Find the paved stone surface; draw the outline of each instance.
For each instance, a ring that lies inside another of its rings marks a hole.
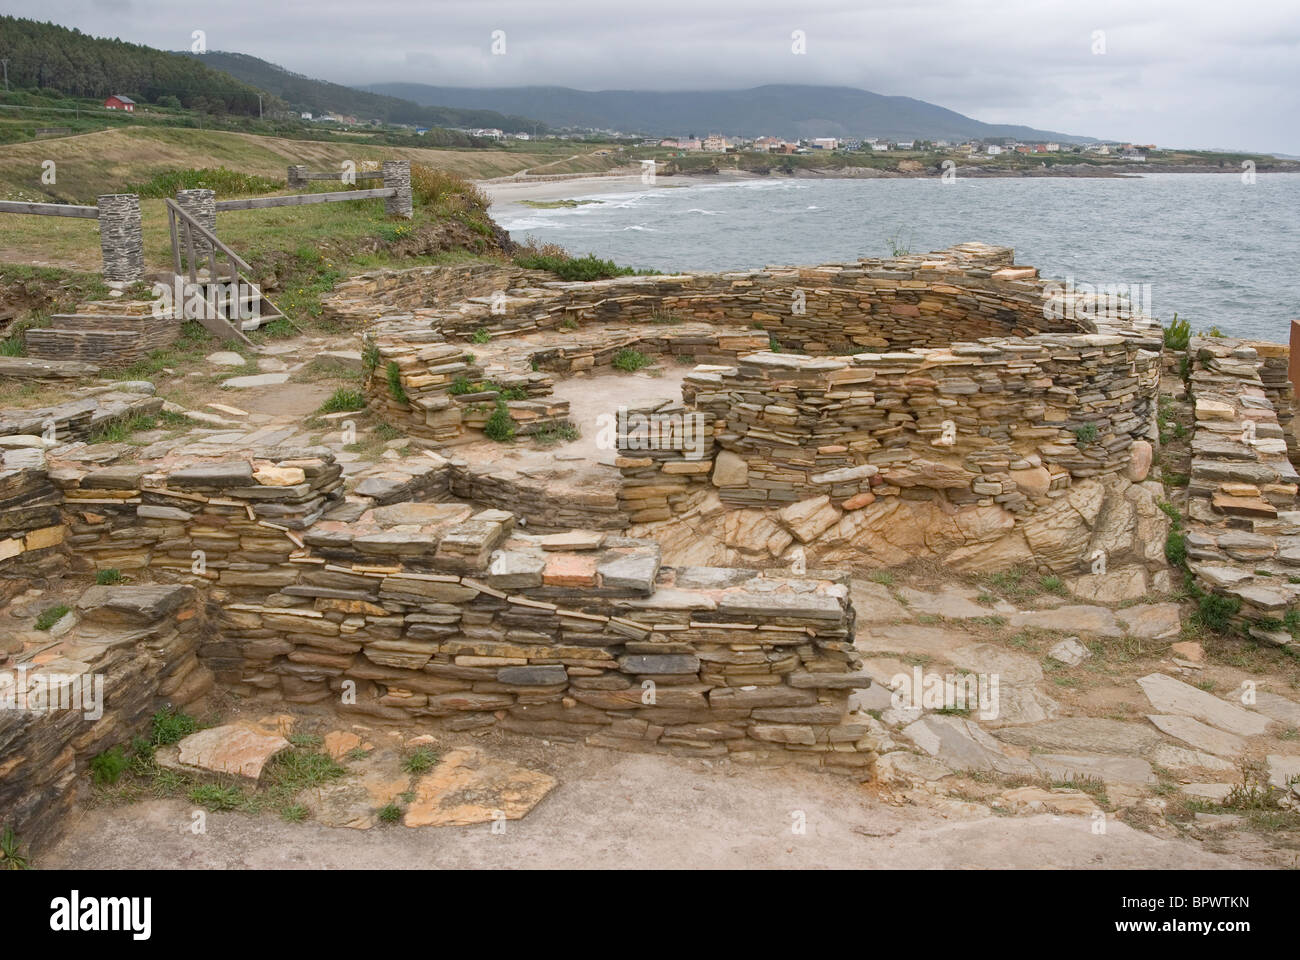
[[[1151,722],[1163,732],[1190,745],[1195,748],[1221,757],[1236,758],[1243,754],[1247,748],[1245,740],[1232,734],[1204,724],[1192,718],[1179,715],[1148,715]]]
[[[461,748],[447,753],[433,770],[423,776],[415,785],[415,798],[407,808],[403,822],[406,827],[436,826],[454,826],[522,818],[554,788],[556,781],[549,775],[489,756],[474,748]]]
[[[1223,730],[1242,736],[1263,735],[1270,723],[1268,718],[1220,699],[1202,690],[1163,674],[1155,673],[1138,679],[1138,683],[1155,710],[1163,714],[1176,714],[1194,718]]]

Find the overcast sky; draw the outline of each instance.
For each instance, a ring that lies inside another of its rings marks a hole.
[[[565,85],[587,89],[726,89],[773,83],[835,84],[924,99],[987,122],[1016,123],[1077,134],[1195,148],[1239,148],[1300,154],[1300,0],[803,0],[645,0],[512,0],[424,0],[317,0],[313,3],[236,0],[204,5],[146,0],[5,0],[3,11],[167,49],[190,48],[192,30],[205,30],[209,48],[249,53],[303,74],[347,84],[403,80],[457,86]],[[793,55],[791,33],[799,29],[806,35],[806,55]],[[506,55],[492,55],[492,32],[505,31]],[[1093,53],[1100,37],[1105,53]]]

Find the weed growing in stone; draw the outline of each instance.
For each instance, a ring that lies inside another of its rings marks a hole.
[[[97,585],[114,585],[123,583],[125,579],[119,570],[115,568],[108,568],[97,571],[95,581]]]
[[[438,753],[429,747],[418,747],[403,759],[403,769],[412,774],[420,774],[428,771],[439,761]]]
[[[488,438],[498,442],[509,442],[513,440],[515,435],[515,429],[514,422],[509,413],[509,409],[504,400],[498,399],[493,412],[484,425],[483,432]]]
[[[121,746],[117,745],[91,758],[89,765],[92,776],[92,781],[97,785],[114,785],[128,768],[130,763]]]
[[[318,413],[331,413],[363,410],[366,406],[365,396],[357,390],[340,387],[320,406]]]
[[[35,623],[35,629],[43,631],[48,631],[64,616],[69,612],[69,608],[65,605],[60,605],[46,609],[38,616]]]
[[[634,372],[651,364],[652,360],[644,354],[630,348],[623,348],[613,357],[612,366],[616,369],[626,372]]]
[[[0,869],[7,870],[23,870],[30,869],[29,859],[20,854],[20,842],[11,827],[7,827],[0,836]]]

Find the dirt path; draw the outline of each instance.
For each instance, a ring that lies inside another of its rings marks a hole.
[[[896,807],[873,799],[866,788],[828,775],[796,770],[741,770],[684,760],[554,745],[545,749],[560,783],[524,820],[508,822],[504,833],[493,833],[490,825],[411,829],[398,825],[365,831],[283,822],[274,817],[210,812],[205,835],[190,834],[191,805],[173,800],[91,810],[79,820],[62,843],[40,860],[41,868],[472,868],[689,868],[790,867],[851,869],[1052,867],[1059,868],[1236,868],[1242,861],[1205,852],[1191,841],[1162,839],[1110,822],[1104,835],[1093,834],[1089,818],[1057,816],[946,818],[933,811],[910,806]],[[806,833],[793,833],[796,812],[806,816]]]

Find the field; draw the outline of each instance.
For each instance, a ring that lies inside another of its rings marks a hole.
[[[343,142],[305,141],[232,132],[153,127],[133,127],[46,140],[0,146],[0,198],[94,204],[96,195],[118,192],[171,171],[222,167],[283,183],[289,164],[303,164],[314,170],[327,170],[349,160],[362,168],[383,159],[406,159],[467,178],[488,179],[538,167],[544,173],[599,172],[623,162],[615,153],[597,145],[560,143],[518,144],[491,150],[426,149]],[[373,235],[393,226],[385,222],[382,200],[224,213],[218,220],[218,234],[243,254],[261,248],[288,249]],[[95,271],[100,261],[98,226],[95,221],[5,214],[0,239],[0,262]],[[162,199],[143,199],[146,269],[161,269],[170,262],[167,219]],[[53,159],[58,181],[53,185],[40,184],[42,163]],[[342,184],[316,182],[316,190],[342,190]]]

